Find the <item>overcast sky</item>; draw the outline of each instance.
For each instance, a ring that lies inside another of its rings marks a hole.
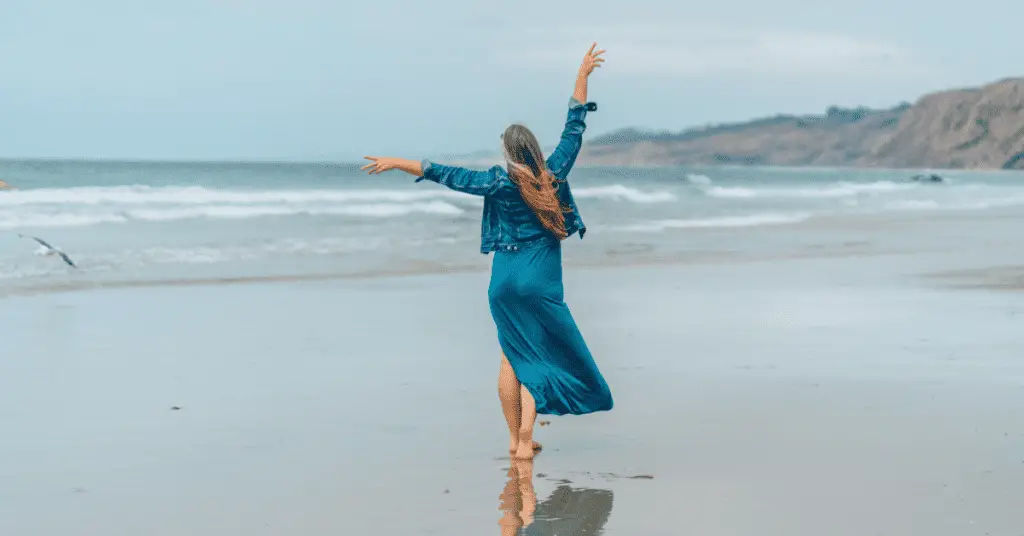
[[[1,0],[0,11],[0,157],[60,157],[168,159],[356,159],[365,154],[430,157],[497,148],[500,132],[511,121],[529,124],[547,146],[557,141],[578,63],[592,40],[608,50],[607,63],[591,80],[591,97],[601,108],[588,119],[593,135],[628,126],[675,130],[706,123],[740,120],[782,112],[820,112],[830,105],[890,106],[932,90],[979,84],[1023,73],[1016,1],[984,0],[974,2],[877,0],[773,0],[580,2],[576,0],[378,0],[355,2],[348,0]]]

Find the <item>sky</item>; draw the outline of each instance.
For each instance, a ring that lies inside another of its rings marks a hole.
[[[820,113],[829,105],[889,107],[937,90],[977,85],[1024,73],[1019,54],[1017,8],[1008,0],[980,0],[967,4],[945,0],[773,0],[583,2],[576,0],[371,0],[146,0],[0,0],[0,158],[69,158],[203,160],[356,160],[367,154],[429,159],[499,148],[499,135],[510,122],[527,123],[547,147],[557,142],[579,63],[593,41],[606,50],[607,63],[591,77],[589,97],[600,109],[587,117],[589,136],[627,127],[677,131],[689,127],[787,113]]]

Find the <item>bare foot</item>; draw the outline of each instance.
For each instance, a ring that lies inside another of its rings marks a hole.
[[[536,454],[543,448],[538,442],[531,441],[530,443],[522,443],[512,455],[512,459],[523,460],[528,460],[533,459]]]
[[[510,446],[509,452],[513,457],[518,449],[519,444],[518,440],[514,440]],[[533,441],[533,449],[534,453],[538,453],[544,448],[539,442]]]

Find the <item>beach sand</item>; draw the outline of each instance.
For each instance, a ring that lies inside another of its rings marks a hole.
[[[525,534],[685,535],[1021,535],[1024,527],[1024,337],[1021,294],[990,288],[964,290],[927,276],[937,266],[960,271],[1009,259],[970,259],[925,245],[914,254],[791,255],[750,262],[672,262],[603,267],[579,265],[566,268],[566,298],[616,397],[614,411],[590,416],[552,418],[537,434],[546,447],[531,467],[532,481],[509,484],[506,433],[495,392],[499,350],[486,303],[486,272],[228,285],[142,287],[10,297],[0,301],[3,335],[0,365],[0,534],[24,536],[146,536],[503,534],[501,500],[505,488],[533,489],[538,504]]]

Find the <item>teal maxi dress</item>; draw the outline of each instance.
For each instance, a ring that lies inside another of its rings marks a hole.
[[[422,165],[423,175],[416,181],[429,180],[461,192],[484,197],[481,231],[481,253],[494,252],[488,295],[491,313],[497,329],[500,345],[517,377],[535,399],[538,413],[549,415],[579,415],[611,410],[613,406],[612,395],[587,346],[564,300],[562,276],[562,242],[546,231],[522,199],[518,188],[502,166],[494,166],[485,172],[436,164],[424,159]],[[581,148],[586,112],[596,110],[596,104],[570,99],[567,118],[560,142],[546,162],[546,166],[559,181],[565,181]],[[572,209],[571,217],[567,214],[566,231],[570,236],[576,233],[582,238],[585,230],[571,194],[569,184],[558,190],[561,201]]]
[[[579,415],[612,410],[613,399],[609,388],[597,366],[565,302],[562,277],[562,247],[559,241],[544,241],[538,244],[509,251],[498,251],[494,254],[488,294],[491,313],[497,328],[500,345],[520,382],[527,388],[535,400],[538,414],[551,415]]]

